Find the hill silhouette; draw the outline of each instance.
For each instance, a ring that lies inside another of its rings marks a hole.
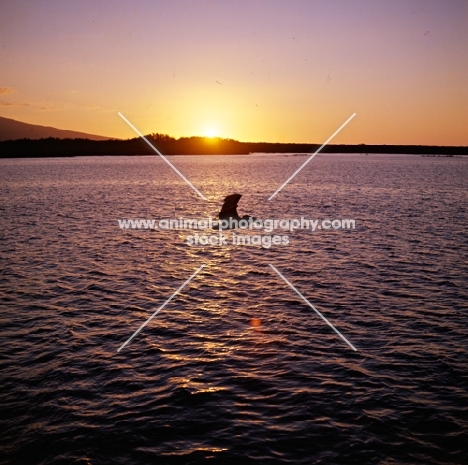
[[[13,140],[28,138],[29,139],[54,138],[58,138],[62,139],[69,138],[86,138],[92,140],[105,140],[109,139],[108,137],[69,130],[63,130],[52,127],[32,124],[22,122],[12,119],[0,117],[0,141]]]

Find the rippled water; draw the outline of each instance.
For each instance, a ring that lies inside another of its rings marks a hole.
[[[233,463],[300,464],[468,464],[467,231],[468,159],[361,155],[318,155],[272,202],[266,200],[306,158],[298,156],[272,155],[208,157],[171,157],[172,161],[209,200],[203,202],[159,157],[145,157],[0,160],[1,340],[0,463],[37,464],[229,464]],[[120,230],[118,218],[201,218],[216,214],[225,195],[235,192],[243,193],[238,212],[264,218],[356,219],[356,230],[289,232],[290,245],[265,248],[251,246],[191,247],[186,243],[187,231]],[[203,270],[119,353],[116,349],[203,264]],[[268,265],[272,264],[358,349],[355,353]]]

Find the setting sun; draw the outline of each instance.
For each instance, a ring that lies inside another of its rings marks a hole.
[[[213,138],[217,136],[217,131],[215,129],[211,128],[210,128],[206,130],[205,135],[205,136],[209,138]]]

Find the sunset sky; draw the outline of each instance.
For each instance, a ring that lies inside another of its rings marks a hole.
[[[116,113],[121,111],[142,133],[161,132],[175,137],[212,134],[244,141],[299,142],[322,143],[353,113],[358,114],[332,142],[339,143],[468,145],[468,0],[327,0],[251,1],[241,0],[39,1],[1,1],[0,18],[0,116],[26,122],[122,138],[135,137],[134,133]]]

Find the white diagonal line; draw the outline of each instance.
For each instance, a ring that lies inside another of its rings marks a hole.
[[[358,351],[357,350],[339,331],[329,322],[327,318],[322,315],[300,292],[271,264],[268,265],[289,285],[307,304],[326,322],[354,351]]]
[[[314,154],[313,154],[293,173],[268,199],[269,200],[273,199],[301,170],[314,158],[316,154],[320,152],[328,143],[334,137],[341,131],[356,114],[355,112],[351,117],[337,129]]]
[[[146,322],[140,326],[138,330],[116,351],[119,352],[139,333],[160,311],[195,277],[206,265],[201,265],[190,277],[190,278],[185,281],[158,309],[158,310],[154,312],[150,318],[148,318]]]
[[[155,152],[186,182],[202,199],[207,200],[207,198],[202,194],[199,191],[176,167],[146,138],[122,113],[118,112],[118,115],[138,134]]]

